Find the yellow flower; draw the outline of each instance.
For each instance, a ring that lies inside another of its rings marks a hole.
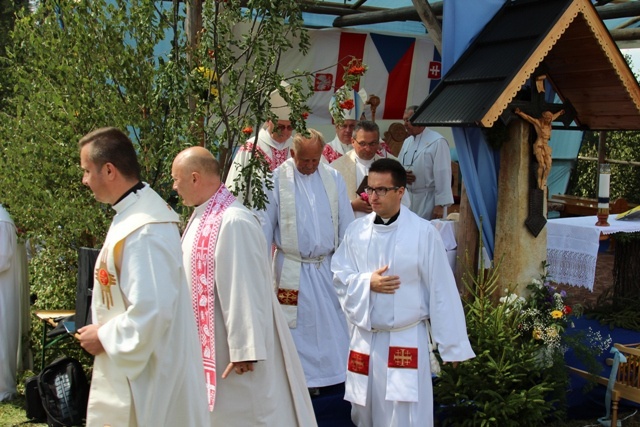
[[[538,329],[534,329],[532,333],[533,337],[535,340],[539,340],[542,339],[542,331]]]
[[[546,331],[547,336],[554,338],[558,336],[558,330],[554,327],[548,327]]]
[[[563,317],[563,315],[562,311],[558,310],[554,310],[551,312],[551,316],[555,319],[559,319]]]
[[[208,68],[204,67],[197,67],[196,70],[200,73],[207,79],[211,82],[213,81],[217,81],[217,77],[216,73],[212,70]]]

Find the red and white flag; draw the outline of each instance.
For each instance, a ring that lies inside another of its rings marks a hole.
[[[432,42],[428,36],[399,36],[377,33],[329,29],[325,30],[309,30],[311,45],[306,56],[294,50],[284,53],[281,62],[281,71],[288,77],[294,69],[312,73],[314,78],[314,94],[307,102],[311,109],[307,124],[325,124],[331,121],[328,106],[335,90],[343,85],[344,67],[352,57],[360,58],[369,69],[361,80],[359,88],[364,88],[368,95],[377,95],[381,102],[376,111],[376,119],[401,120],[406,107],[410,105],[421,104],[439,81],[441,69],[440,57]],[[366,119],[371,119],[370,106],[365,111]]]

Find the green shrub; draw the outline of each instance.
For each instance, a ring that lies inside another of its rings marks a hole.
[[[541,367],[539,357],[540,345],[533,339],[523,335],[520,326],[526,319],[516,300],[496,305],[492,300],[492,296],[497,294],[498,267],[472,278],[469,284],[469,274],[464,281],[469,294],[464,302],[470,341],[477,356],[454,367],[450,364],[444,365],[442,374],[435,384],[434,390],[438,413],[445,426],[538,426],[551,416],[561,416],[558,410],[567,380],[566,374],[557,371],[556,366],[563,365],[554,363],[551,368]]]
[[[564,353],[570,348],[590,373],[598,373],[601,367],[596,358],[611,346],[611,337],[601,337],[599,332],[575,329],[572,319],[581,313],[581,306],[569,307],[564,302],[566,294],[557,290],[547,279],[547,264],[543,261],[541,277],[529,283],[524,296],[519,296],[507,289],[504,296],[497,301],[499,264],[494,268],[486,270],[481,266],[479,275],[466,274],[464,281],[468,293],[464,300],[467,326],[472,347],[476,353],[476,357],[455,367],[449,364],[443,366],[442,374],[435,384],[434,391],[437,410],[444,426],[538,426],[554,419],[564,419],[566,412],[566,392],[569,380],[564,360]]]

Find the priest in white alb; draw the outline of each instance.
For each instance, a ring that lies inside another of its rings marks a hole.
[[[404,142],[399,154],[398,158],[407,171],[407,192],[410,199],[410,209],[419,216],[427,220],[443,218],[447,207],[453,204],[451,161],[450,149],[447,141],[441,134],[423,126],[413,126],[409,120],[417,108],[416,106],[411,106],[406,109],[403,118],[405,127],[409,135]]]
[[[24,283],[24,257],[20,256],[20,252],[24,247],[20,248],[17,241],[17,229],[11,217],[4,207],[0,203],[0,311],[2,319],[0,323],[0,401],[10,400],[16,395],[16,380],[18,364],[18,350],[21,338],[21,329],[20,325],[21,311],[20,297]]]
[[[398,161],[382,158],[371,165],[366,190],[374,212],[352,223],[333,258],[331,267],[334,274],[334,284],[344,311],[350,324],[351,335],[345,399],[352,403],[352,420],[358,427],[433,427],[433,402],[430,336],[444,362],[459,362],[475,357],[468,339],[463,308],[439,233],[429,222],[417,216],[401,204],[406,182],[406,172]]]
[[[273,267],[279,300],[287,318],[304,370],[308,386],[314,395],[337,390],[345,380],[348,345],[347,325],[332,284],[331,258],[353,216],[343,179],[336,171],[320,161],[324,143],[321,133],[308,128],[309,136],[295,135],[291,158],[273,172],[273,189],[266,191],[268,198],[266,210],[258,212],[268,244],[274,243],[277,249],[274,255]]]
[[[290,149],[292,142],[293,127],[290,118],[291,110],[286,101],[276,89],[269,94],[272,114],[276,117],[277,121],[267,121],[259,131],[257,137],[252,137],[239,147],[226,179],[226,187],[242,202],[247,192],[242,170],[248,167],[253,155],[260,156],[268,165],[271,172],[290,157]],[[261,174],[254,173],[249,194],[248,200],[252,200],[254,186],[262,187]],[[289,85],[283,81],[280,85],[286,89]]]
[[[95,357],[93,368],[86,423],[87,427],[122,426],[134,427],[161,426],[202,427],[207,420],[207,408],[196,326],[183,267],[178,226],[179,217],[156,192],[140,180],[140,168],[132,141],[121,131],[114,128],[101,128],[86,135],[79,142],[83,184],[89,187],[98,201],[110,204],[116,212],[96,262],[91,311],[93,323],[78,329],[80,345]]]
[[[178,154],[172,166],[173,187],[187,206],[196,206],[182,239],[184,263],[196,313],[204,369],[200,371],[207,384],[211,426],[316,426],[316,421],[300,363],[288,328],[273,291],[266,243],[257,218],[234,197],[221,182],[219,164],[208,150],[202,147],[191,147]]]

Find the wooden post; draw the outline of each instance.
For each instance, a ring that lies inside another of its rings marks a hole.
[[[457,252],[457,257],[454,274],[459,292],[462,296],[467,293],[463,281],[466,274],[476,274],[477,270],[478,260],[479,231],[469,202],[463,178],[461,192],[459,214],[459,218],[456,230]]]
[[[500,168],[498,184],[498,199],[495,238],[494,260],[502,260],[502,265],[499,277],[499,291],[504,293],[504,289],[516,285],[520,294],[532,280],[540,277],[542,261],[547,259],[546,245],[547,239],[547,230],[545,226],[535,238],[524,225],[529,213],[529,193],[533,185],[531,168],[532,148],[529,141],[530,125],[522,120],[513,120],[509,126],[509,140],[503,144],[500,154]],[[543,214],[546,215],[546,201],[543,201]]]
[[[192,69],[195,65],[192,58],[193,52],[196,48],[199,41],[198,37],[202,29],[202,0],[188,0],[186,6],[186,15],[185,30],[188,42],[190,48],[187,53],[187,62]],[[199,146],[204,146],[204,117],[200,117],[198,120],[198,127],[192,130],[199,137]],[[193,96],[189,96],[188,103],[189,109],[193,114],[196,110],[196,98]]]
[[[436,49],[442,54],[442,28],[436,16],[427,0],[412,0],[415,7],[422,22],[427,29],[428,34],[433,42]]]

